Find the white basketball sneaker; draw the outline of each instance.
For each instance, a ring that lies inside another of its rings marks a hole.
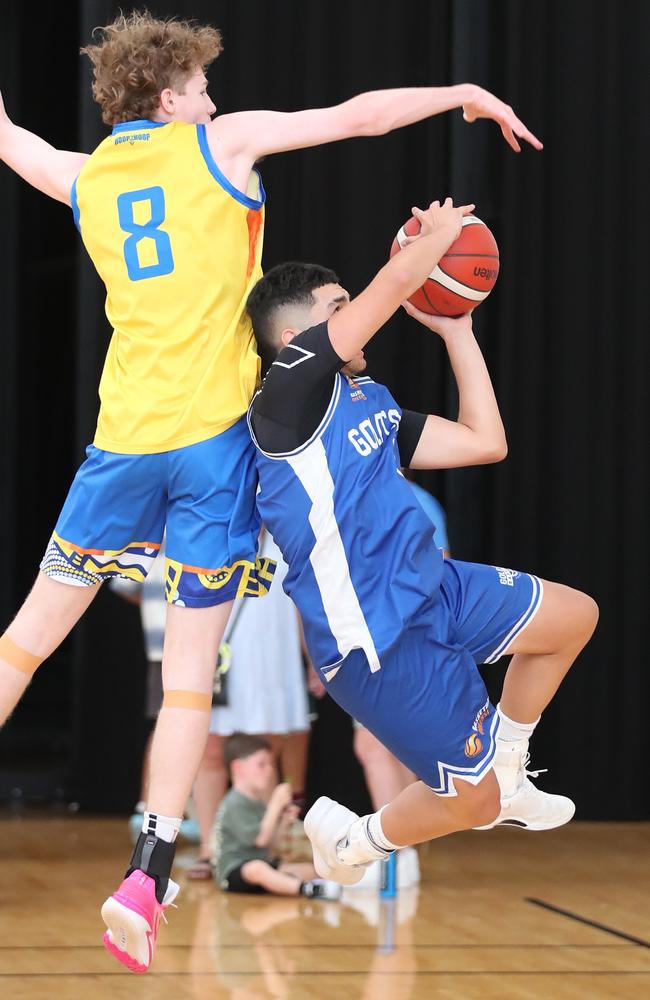
[[[575,813],[575,805],[568,797],[544,792],[537,788],[530,780],[539,776],[544,770],[533,771],[526,769],[530,759],[527,740],[505,741],[497,738],[497,749],[494,761],[494,768],[501,790],[501,811],[494,822],[474,829],[485,830],[501,825],[510,825],[537,831],[553,829],[569,822]]]
[[[312,845],[314,867],[321,878],[335,881],[342,885],[354,885],[362,879],[368,864],[374,860],[388,858],[388,853],[372,848],[369,844],[364,828],[367,817],[360,819],[358,815],[335,801],[323,796],[314,803],[304,819],[304,830]]]

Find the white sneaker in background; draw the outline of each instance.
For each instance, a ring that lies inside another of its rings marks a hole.
[[[341,885],[334,881],[323,879],[311,879],[303,883],[301,895],[307,898],[322,900],[338,900],[341,895]]]
[[[420,870],[418,853],[415,847],[410,846],[401,849],[397,853],[397,885],[398,889],[410,888],[420,883]]]

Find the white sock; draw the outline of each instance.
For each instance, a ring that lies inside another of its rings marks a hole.
[[[497,712],[500,720],[498,732],[498,738],[508,742],[525,740],[529,740],[535,728],[540,721],[541,715],[533,723],[523,723],[515,721],[506,716],[501,707],[497,704]]]
[[[145,810],[143,817],[142,833],[151,834],[169,843],[174,843],[178,834],[182,821],[182,817],[175,818],[164,816]]]
[[[386,806],[371,815],[368,820],[368,831],[369,837],[375,846],[388,852],[400,849],[403,845],[397,845],[391,842],[386,836],[384,832],[381,820],[381,815]]]

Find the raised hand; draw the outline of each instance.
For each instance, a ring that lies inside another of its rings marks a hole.
[[[529,131],[522,121],[515,115],[514,110],[488,91],[476,86],[473,90],[471,98],[463,104],[463,117],[468,123],[472,123],[478,118],[485,118],[493,120],[499,124],[503,135],[510,146],[518,153],[521,149],[517,137],[529,143],[537,150],[541,150],[543,145],[539,139]]]
[[[452,234],[451,243],[457,238],[462,228],[462,218],[470,214],[475,208],[474,204],[455,207],[451,198],[447,197],[442,205],[439,201],[433,201],[427,209],[423,210],[412,206],[412,214],[419,221],[421,226],[420,233],[415,236],[407,238],[403,245],[407,245],[422,236],[429,235],[438,230],[448,228]]]
[[[428,314],[416,308],[408,301],[404,301],[402,305],[408,314],[445,340],[449,337],[463,331],[472,332],[472,318],[469,312],[457,317],[448,317]]]
[[[269,804],[273,803],[274,807],[283,810],[291,804],[292,798],[292,788],[289,782],[281,782],[274,788]]]

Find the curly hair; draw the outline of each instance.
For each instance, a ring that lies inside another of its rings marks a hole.
[[[101,34],[99,43],[82,47],[81,52],[89,57],[94,67],[93,96],[101,108],[103,121],[109,125],[140,119],[150,119],[158,107],[160,92],[169,87],[179,90],[198,68],[204,70],[222,51],[222,35],[217,29],[171,18],[162,20],[153,17],[147,10],[117,17],[111,24],[93,30]]]

